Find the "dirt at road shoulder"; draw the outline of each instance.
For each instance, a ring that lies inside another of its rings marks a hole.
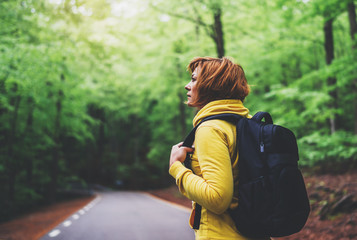
[[[33,240],[38,239],[62,222],[74,213],[83,207],[95,198],[95,195],[90,197],[82,198],[63,202],[57,203],[44,207],[42,207],[33,212],[27,214],[14,220],[1,224],[0,225],[0,240]]]
[[[192,201],[183,196],[179,191],[178,192],[177,186],[173,186],[164,189],[152,190],[147,191],[148,193],[165,200],[181,205],[185,207],[191,208],[192,206]]]

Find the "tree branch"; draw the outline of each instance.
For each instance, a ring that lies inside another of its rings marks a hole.
[[[202,21],[200,15],[197,19],[193,18],[180,14],[179,14],[172,12],[161,9],[151,4],[150,5],[151,7],[156,10],[162,13],[170,15],[170,16],[186,20],[194,23],[198,23],[201,26],[205,27],[209,27],[209,25]]]

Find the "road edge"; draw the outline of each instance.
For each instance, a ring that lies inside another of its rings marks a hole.
[[[155,199],[155,200],[166,204],[170,206],[178,209],[183,210],[190,213],[192,209],[187,207],[174,202],[169,201],[165,199],[159,197],[153,194],[146,192],[141,192],[151,198]]]

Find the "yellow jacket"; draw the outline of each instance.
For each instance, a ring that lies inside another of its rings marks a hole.
[[[235,169],[238,159],[236,148],[236,126],[226,121],[218,120],[210,120],[201,124],[196,131],[194,146],[195,150],[192,156],[192,168],[195,174],[189,169],[183,166],[180,162],[176,162],[170,167],[169,172],[175,179],[181,193],[191,200],[198,203],[202,206],[201,221],[199,230],[196,230],[196,240],[202,240],[220,239],[229,240],[245,240],[249,239],[239,234],[232,219],[227,211],[230,208],[237,206],[237,199],[234,195],[234,184],[237,184],[237,172],[231,169]],[[222,113],[233,113],[248,117],[249,110],[245,108],[240,100],[233,100],[229,99],[210,102],[199,111],[193,120],[194,127],[205,117]],[[192,228],[195,203],[190,218],[190,224]]]

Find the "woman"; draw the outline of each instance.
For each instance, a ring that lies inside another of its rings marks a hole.
[[[194,148],[182,147],[182,142],[172,147],[169,172],[175,179],[181,193],[191,200],[202,206],[201,219],[199,230],[196,230],[196,239],[200,240],[207,239],[248,239],[239,234],[227,210],[237,206],[237,199],[234,195],[234,184],[237,184],[237,172],[236,167],[238,159],[236,144],[236,129],[235,125],[226,121],[216,119],[204,122],[196,129]],[[195,127],[203,118],[213,115],[224,113],[233,113],[248,117],[249,110],[243,106],[243,102],[250,90],[242,67],[225,57],[221,59],[206,57],[193,59],[187,68],[192,74],[191,80],[185,87],[188,96],[187,105],[197,108],[198,112],[192,121]],[[182,163],[185,159],[187,153],[192,153],[192,171],[186,168]],[[192,228],[195,211],[195,203],[189,222]]]

